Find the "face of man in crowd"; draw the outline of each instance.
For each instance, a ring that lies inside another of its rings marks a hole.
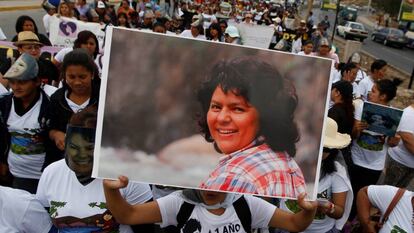
[[[97,45],[96,44],[95,40],[92,38],[88,38],[88,41],[87,39],[86,43],[80,45],[81,48],[86,49],[89,55],[93,56]]]
[[[41,54],[41,46],[37,44],[26,44],[18,47],[19,52],[22,53],[27,53],[29,54],[36,59],[40,59],[39,58]]]
[[[9,79],[9,84],[12,90],[13,90],[13,94],[16,98],[23,99],[27,99],[32,97],[37,94],[37,89],[40,85],[40,81],[39,79],[29,80],[17,80]]]
[[[81,65],[71,65],[67,67],[65,74],[65,81],[71,89],[74,94],[81,96],[90,95],[92,87],[92,80],[93,74],[83,66]]]
[[[384,78],[386,74],[387,68],[385,65],[383,68],[382,66],[382,68],[378,70],[374,70],[372,73],[372,76],[375,81],[380,80]]]
[[[35,32],[35,28],[33,22],[29,20],[26,20],[23,24],[23,31],[28,31]]]
[[[94,143],[86,139],[82,134],[78,133],[72,133],[66,135],[67,141],[65,148],[66,152],[66,157],[69,168],[79,175],[84,174],[88,174],[92,171],[93,165],[93,161]]]
[[[259,128],[259,114],[255,107],[251,105],[241,96],[236,95],[233,91],[224,92],[221,87],[217,87],[213,94],[207,116],[207,122],[210,134],[221,151],[226,154],[232,153],[245,147],[249,144],[256,138]]]

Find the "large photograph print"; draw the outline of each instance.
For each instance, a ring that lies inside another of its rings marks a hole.
[[[115,179],[120,175],[127,175],[132,181],[185,188],[255,194],[266,196],[294,199],[302,192],[306,192],[310,199],[316,199],[316,189],[319,178],[318,169],[320,160],[324,116],[327,110],[327,97],[332,61],[315,57],[295,55],[268,50],[177,37],[119,28],[110,28],[107,33],[106,60],[104,64],[93,175],[97,177]]]

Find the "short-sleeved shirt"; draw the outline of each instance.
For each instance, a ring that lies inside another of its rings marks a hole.
[[[394,147],[390,148],[388,152],[392,158],[393,159],[398,162],[405,165],[406,166],[412,168],[414,168],[414,155],[408,151],[408,150],[405,146],[403,141],[401,139],[399,143],[396,147]],[[397,129],[397,132],[401,132],[410,133],[414,135],[414,107],[410,106],[408,106],[408,107],[404,109],[399,125]]]
[[[390,214],[388,220],[384,224],[379,233],[402,232],[413,232],[414,228],[412,220],[413,216],[413,208],[412,204],[413,192],[406,191],[402,197],[394,208]],[[373,206],[379,209],[381,213],[385,213],[388,207],[395,195],[398,190],[398,188],[392,186],[384,185],[369,185],[367,192],[369,200]]]
[[[202,233],[225,232],[232,232],[245,233],[240,220],[233,206],[228,207],[222,215],[215,215],[202,206],[196,205],[185,225],[192,225],[193,229],[198,229],[198,232]],[[275,206],[259,198],[248,195],[244,195],[246,201],[250,209],[252,222],[251,223],[252,229],[267,228],[276,208]],[[178,191],[169,195],[156,200],[159,206],[162,218],[161,228],[172,225],[177,226],[177,215],[180,208],[184,201]],[[195,231],[186,231],[189,232],[197,232]]]
[[[44,207],[49,207],[49,213],[52,219],[53,224],[59,229],[59,232],[101,232],[104,228],[108,232],[118,232],[125,233],[133,232],[129,226],[121,225],[116,221],[106,206],[106,200],[104,194],[102,180],[96,179],[86,185],[82,185],[78,180],[75,173],[67,166],[65,160],[62,159],[46,167],[40,179],[36,195],[37,199],[41,202]],[[126,200],[130,204],[144,203],[152,198],[151,191],[149,185],[131,183],[125,188],[120,190],[121,194]]]
[[[202,183],[200,187],[205,189],[229,191],[274,196],[295,198],[301,193],[305,192],[305,181],[301,170],[294,160],[285,152],[275,152],[265,143],[261,143],[260,140],[256,140],[245,148],[230,154],[223,156],[215,169],[206,181]]]

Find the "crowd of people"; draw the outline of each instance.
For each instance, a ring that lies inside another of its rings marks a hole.
[[[103,0],[95,0],[91,5],[84,0],[62,0],[57,5],[45,0],[42,5],[47,12],[43,19],[46,35],[40,33],[34,20],[30,16],[22,15],[16,21],[16,35],[11,40],[19,53],[12,57],[0,57],[0,209],[0,232],[239,232],[351,232],[359,227],[360,232],[377,232],[370,217],[372,208],[378,209],[383,216],[392,202],[397,202],[378,232],[413,232],[414,192],[402,189],[402,199],[394,201],[398,188],[411,188],[414,175],[414,103],[404,109],[396,134],[389,136],[368,130],[368,123],[362,120],[363,106],[367,101],[387,107],[395,97],[401,80],[388,78],[386,61],[377,58],[366,73],[361,67],[362,59],[358,52],[351,55],[348,60],[341,62],[327,36],[330,25],[328,16],[319,22],[311,13],[307,19],[302,19],[298,11],[301,1],[282,5],[266,1],[186,1],[122,0],[118,6]],[[282,50],[305,56],[316,56],[331,59],[335,62],[330,95],[330,103],[325,126],[317,201],[306,201],[303,187],[304,179],[296,164],[289,159],[295,155],[297,138],[296,125],[292,120],[295,107],[283,103],[297,104],[296,97],[283,86],[272,98],[277,110],[286,113],[286,119],[277,112],[270,112],[248,93],[251,85],[265,85],[258,79],[272,80],[270,86],[278,86],[279,73],[256,61],[239,60],[217,65],[215,72],[199,91],[199,100],[206,116],[199,121],[206,140],[215,143],[215,149],[230,157],[214,170],[201,188],[220,190],[223,184],[219,179],[225,179],[236,170],[248,170],[265,159],[268,171],[258,170],[242,173],[228,181],[233,191],[263,194],[276,193],[296,193],[297,200],[260,198],[251,195],[195,190],[183,190],[128,182],[128,178],[122,176],[115,181],[92,178],[93,155],[102,65],[102,56],[97,36],[89,31],[79,31],[73,47],[61,49],[51,60],[41,56],[42,47],[52,45],[48,37],[50,16],[64,17],[101,24],[103,29],[112,25],[223,43],[243,44],[238,25],[267,26],[275,30],[268,49]],[[245,131],[248,137],[236,142],[221,140],[228,132],[212,131],[225,120]],[[253,67],[263,75],[232,74],[232,67],[237,65],[245,69]],[[247,178],[263,171],[263,179],[254,184]],[[250,119],[250,123],[240,127],[240,115]],[[284,137],[275,138],[274,131],[284,131]],[[274,167],[283,167],[280,171],[273,173]],[[248,163],[236,162],[242,157]]]

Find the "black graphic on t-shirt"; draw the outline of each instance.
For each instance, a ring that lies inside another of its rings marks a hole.
[[[194,233],[201,232],[201,225],[199,221],[195,219],[189,219],[184,226],[182,230],[182,233]]]

